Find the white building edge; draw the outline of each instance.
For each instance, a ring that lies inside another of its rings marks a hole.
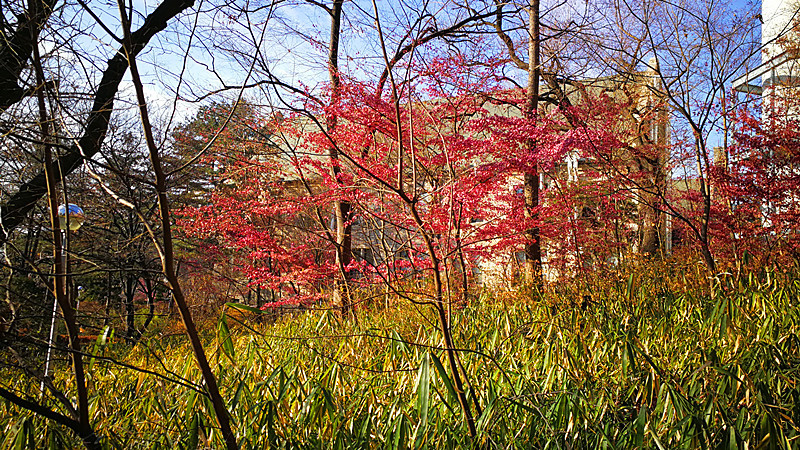
[[[736,91],[763,96],[765,112],[769,111],[776,101],[791,95],[797,96],[800,85],[800,9],[800,0],[763,0],[762,4],[761,51],[762,61],[760,65],[737,79],[733,83],[733,87]],[[792,48],[786,48],[789,42],[793,43],[798,47]]]

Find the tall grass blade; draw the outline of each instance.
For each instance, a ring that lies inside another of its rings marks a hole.
[[[235,363],[235,351],[230,331],[227,322],[227,315],[223,312],[220,317],[218,324],[218,339],[224,353],[230,361]]]
[[[421,427],[423,428],[427,427],[429,407],[430,391],[430,373],[429,369],[430,365],[430,352],[426,352],[423,358],[419,368],[416,387],[417,397],[416,407],[421,419]]]
[[[457,397],[455,389],[453,384],[450,378],[442,364],[439,358],[434,354],[430,352],[430,357],[439,376],[442,380],[446,388],[448,395],[447,403],[450,410],[454,412],[452,407],[450,407],[450,403],[457,401]]]

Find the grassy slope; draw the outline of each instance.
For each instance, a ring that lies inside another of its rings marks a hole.
[[[576,292],[551,293],[539,299],[502,299],[486,297],[454,315],[455,340],[464,349],[463,363],[482,413],[478,422],[479,442],[506,448],[742,448],[798,446],[800,418],[800,344],[798,340],[800,284],[799,276],[769,274],[759,280],[713,282],[711,286],[685,287],[701,277],[681,273],[625,276]],[[360,325],[338,323],[331,313],[318,312],[287,318],[276,324],[242,324],[230,317],[207,342],[244,448],[327,448],[332,441],[340,448],[401,447],[461,448],[470,442],[445,370],[441,368],[441,336],[425,313],[407,304],[361,314]],[[174,383],[97,360],[91,370],[93,422],[111,448],[219,447],[222,441],[213,428],[210,404],[200,395]],[[194,381],[200,379],[186,344],[177,339],[152,339],[132,352],[111,348],[104,349],[135,365]],[[7,449],[18,440],[34,439],[36,448],[77,444],[71,434],[0,402],[0,442]],[[580,307],[586,292],[595,300]],[[17,387],[35,393],[37,384]]]

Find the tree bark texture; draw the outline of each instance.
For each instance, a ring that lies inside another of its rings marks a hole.
[[[535,120],[538,112],[540,68],[540,59],[539,0],[530,0],[529,37],[528,81],[524,111],[525,118],[529,120]],[[533,226],[525,231],[526,244],[525,249],[525,282],[531,285],[540,284],[542,276],[542,261],[540,231],[538,226]],[[524,175],[523,192],[526,218],[536,220],[535,210],[539,205],[539,173],[538,164],[534,164]],[[536,154],[536,142],[531,138],[526,143],[527,151],[531,154]]]
[[[352,307],[349,290],[349,281],[350,275],[347,267],[352,260],[352,204],[347,200],[339,198],[334,203],[335,249],[335,263],[339,273],[339,278],[334,282],[333,297],[333,304],[343,314],[352,314]],[[343,5],[343,0],[334,0],[329,10],[331,22],[328,63],[328,67],[331,86],[331,104],[335,105],[339,101],[341,85],[338,63],[338,57],[341,28],[341,21]],[[336,144],[332,142],[328,150],[328,154],[332,178],[339,184],[341,169],[341,161]],[[338,116],[334,113],[329,112],[326,117],[326,132],[332,137],[337,125]]]

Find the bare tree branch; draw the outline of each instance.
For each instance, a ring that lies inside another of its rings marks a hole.
[[[108,63],[94,97],[94,103],[83,136],[62,156],[55,162],[65,176],[69,174],[82,164],[84,159],[93,157],[99,150],[108,130],[111,114],[114,108],[114,99],[128,67],[124,50],[120,49]],[[35,177],[21,185],[18,191],[4,204],[0,206],[0,242],[5,242],[10,232],[18,226],[35,205],[47,192],[45,172],[41,171]],[[146,19],[141,27],[131,35],[131,52],[134,57],[143,50],[152,37],[166,28],[168,21],[194,5],[194,0],[164,0]],[[0,48],[0,67],[2,67],[2,51]],[[0,84],[0,92],[5,92],[3,86]],[[0,71],[0,83],[3,79],[2,71]],[[4,104],[0,97],[0,108]]]

